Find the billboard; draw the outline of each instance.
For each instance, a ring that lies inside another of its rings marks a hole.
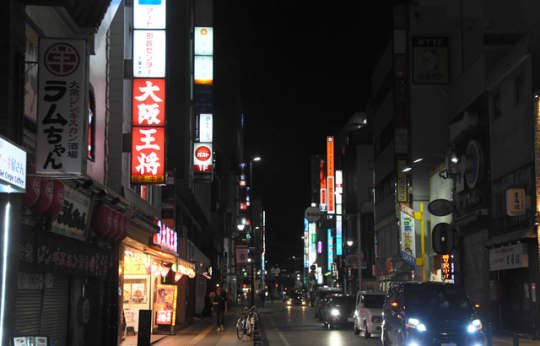
[[[138,78],[133,80],[132,105],[132,122],[133,126],[165,126],[165,78],[158,79]]]
[[[334,162],[334,136],[328,136],[327,139],[327,191],[328,205],[327,210],[329,214],[335,214],[335,194],[334,187],[335,189]]]
[[[86,122],[88,121],[87,52],[85,40],[40,38],[39,43],[38,111],[37,115],[36,152],[36,173],[58,176],[79,176],[86,173],[87,141]]]
[[[193,155],[194,163],[194,171],[201,173],[211,173],[213,168],[213,160],[212,143],[194,143],[194,157]]]
[[[166,25],[166,0],[134,0],[133,4],[134,10],[134,19],[133,21],[134,25],[134,29],[165,29]]]
[[[334,249],[334,241],[332,237],[331,230],[332,229],[327,229],[327,243],[328,249],[327,253],[328,263],[328,271],[331,271],[332,269],[332,265],[334,262],[334,253],[333,255]]]
[[[154,183],[163,183],[165,180],[165,131],[164,127],[149,128],[147,127],[132,127],[132,134],[131,167],[131,179],[132,183],[139,183],[143,184]]]
[[[133,77],[138,78],[164,78],[166,70],[166,34],[165,30],[134,30],[133,47]]]
[[[213,56],[213,27],[194,27],[194,54],[198,55]]]
[[[204,113],[199,115],[199,141],[202,142],[213,142],[213,115],[211,114]]]
[[[213,56],[195,56],[194,63],[194,83],[204,85],[213,85]]]

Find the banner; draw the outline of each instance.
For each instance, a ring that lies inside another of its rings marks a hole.
[[[86,40],[41,38],[39,42],[38,112],[37,117],[36,162],[36,173],[52,175],[59,177],[66,176],[79,176],[85,174],[87,153],[87,138],[86,125],[88,117],[88,95]]]

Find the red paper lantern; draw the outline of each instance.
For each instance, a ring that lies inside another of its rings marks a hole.
[[[53,200],[54,194],[54,181],[49,179],[45,179],[41,181],[40,188],[40,192],[39,197],[36,203],[34,208],[37,213],[44,213],[51,205]]]
[[[55,179],[54,182],[53,199],[49,208],[44,213],[54,220],[60,213],[63,209],[64,205],[64,183]]]

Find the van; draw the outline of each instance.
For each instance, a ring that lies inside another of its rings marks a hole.
[[[354,326],[353,326],[355,335],[363,334],[364,337],[368,338],[373,335],[381,335],[382,316],[382,312],[385,296],[383,292],[369,291],[358,291],[356,298],[356,302],[354,316]]]

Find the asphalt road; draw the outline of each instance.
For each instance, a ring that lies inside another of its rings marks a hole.
[[[315,318],[313,308],[296,306],[289,308],[285,307],[282,303],[275,303],[271,304],[266,304],[263,314],[263,320],[266,337],[270,346],[311,346],[328,345],[335,346],[356,345],[377,346],[381,345],[380,338],[375,338],[365,339],[364,337],[354,335],[352,328],[352,324],[348,326],[336,329],[328,330],[322,326],[321,322]]]

